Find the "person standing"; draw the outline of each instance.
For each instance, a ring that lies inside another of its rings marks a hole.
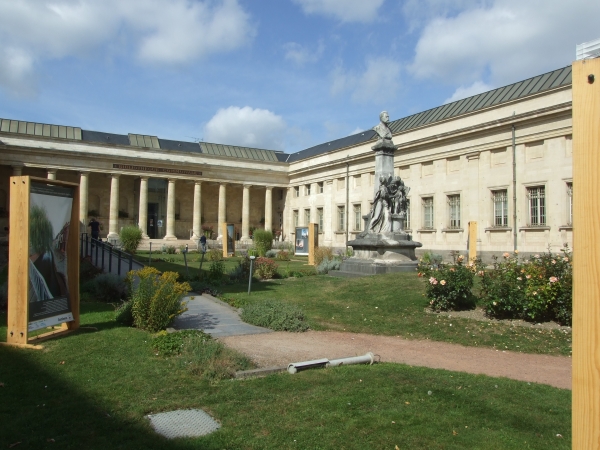
[[[205,235],[203,234],[200,239],[201,249],[202,253],[206,253],[206,242],[207,240]]]
[[[100,227],[100,223],[97,221],[95,217],[94,218],[93,216],[88,225],[91,229],[91,236],[93,240],[97,240],[99,239]]]

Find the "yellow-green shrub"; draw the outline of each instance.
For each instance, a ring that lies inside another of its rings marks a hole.
[[[315,264],[316,266],[320,265],[322,261],[326,259],[328,260],[332,260],[334,259],[333,250],[331,247],[316,247],[315,250]]]

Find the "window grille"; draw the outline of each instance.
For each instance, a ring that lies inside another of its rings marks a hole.
[[[410,204],[410,199],[407,199],[405,222],[405,229],[411,229],[411,223]]]
[[[508,227],[508,201],[507,190],[492,191],[492,196],[494,211],[494,227]]]
[[[294,195],[295,197],[299,197],[300,195],[300,190],[299,186],[295,186],[294,189]]]
[[[460,210],[460,195],[451,195],[447,197],[448,201],[449,209],[449,228],[454,229],[461,227]]]
[[[311,222],[311,213],[310,209],[305,209],[304,212],[305,225],[309,225]]]
[[[534,187],[526,189],[529,203],[529,226],[535,227],[536,226],[546,226],[545,195],[545,187]]]
[[[324,184],[323,182],[319,182],[318,185],[318,193],[323,193],[324,191]]]
[[[346,216],[345,206],[338,206],[337,211],[338,209],[338,230],[341,231],[345,231],[345,214]]]
[[[305,190],[306,196],[310,196],[311,194],[311,186],[312,185],[308,184],[305,186]]]
[[[293,210],[293,221],[294,227],[297,227],[299,224],[299,214],[298,210]]]
[[[567,224],[572,227],[573,219],[573,188],[572,183],[567,183],[567,215],[568,219]]]
[[[433,229],[434,225],[434,212],[433,197],[422,198],[423,214],[423,229]]]
[[[353,205],[354,221],[354,231],[361,231],[361,224],[362,220],[361,205],[359,204],[355,204],[357,205]]]

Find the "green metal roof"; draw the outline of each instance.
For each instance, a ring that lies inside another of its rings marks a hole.
[[[277,153],[282,153],[271,150],[256,149],[252,148],[227,145],[201,142],[200,145],[202,153],[219,156],[224,156],[247,159],[257,160],[278,162]]]
[[[82,140],[82,132],[81,128],[77,127],[53,125],[5,119],[0,119],[0,132],[24,134],[35,136],[40,136],[78,140]]]
[[[130,145],[134,146],[150,148],[160,149],[160,144],[158,138],[155,136],[144,135],[132,134],[130,132],[129,137]]]

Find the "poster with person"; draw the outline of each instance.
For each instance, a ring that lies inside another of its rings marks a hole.
[[[56,325],[74,320],[70,305],[67,274],[67,246],[74,192],[72,188],[32,182],[30,190],[29,246],[29,288],[28,292],[29,312],[29,331]]]
[[[295,244],[295,255],[309,255],[309,248],[308,243],[309,245],[308,228],[306,227],[297,227],[295,237],[296,235]]]

